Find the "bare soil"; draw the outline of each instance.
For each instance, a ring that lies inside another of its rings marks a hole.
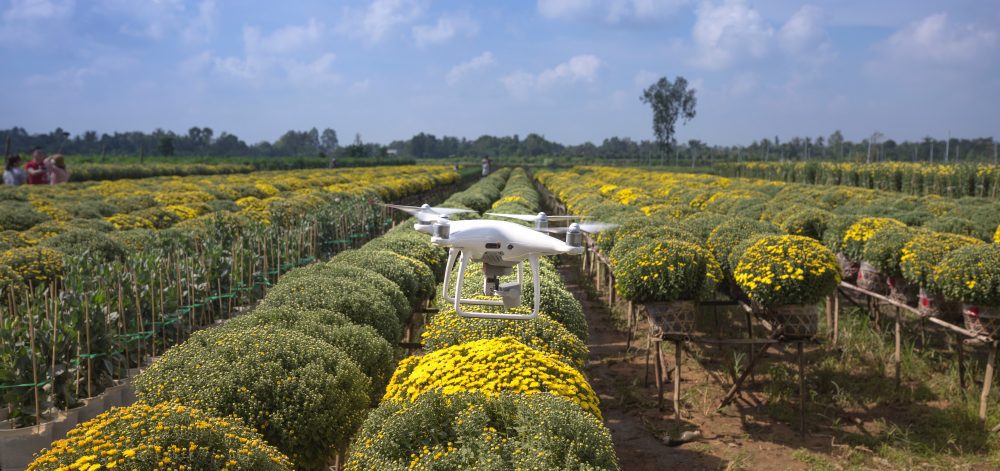
[[[561,271],[568,288],[582,303],[589,326],[589,358],[586,370],[593,387],[601,399],[601,407],[623,469],[636,471],[669,469],[684,470],[754,469],[783,470],[811,469],[806,453],[799,451],[799,459],[792,455],[800,449],[826,454],[837,447],[831,436],[812,433],[799,435],[797,414],[791,417],[792,424],[767,417],[762,393],[753,391],[761,385],[749,387],[734,403],[719,411],[715,410],[733,380],[717,365],[704,365],[685,351],[682,362],[682,420],[676,420],[672,405],[672,385],[667,381],[662,406],[658,408],[652,357],[647,370],[645,331],[641,327],[630,350],[626,355],[627,334],[615,326],[604,300],[590,298],[577,266],[563,266]],[[682,431],[700,431],[702,438],[676,446],[668,446],[669,437],[679,438]],[[663,343],[668,367],[672,367],[674,355],[672,344]],[[794,358],[794,349],[787,352],[773,352],[770,356]]]

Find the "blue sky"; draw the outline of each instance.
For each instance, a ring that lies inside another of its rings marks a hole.
[[[677,132],[680,140],[696,138],[717,144],[739,144],[763,137],[825,136],[840,128],[848,139],[859,140],[877,130],[894,139],[955,136],[1000,136],[1000,1],[860,0],[797,2],[782,0],[552,0],[497,2],[412,0],[334,1],[138,0],[0,0],[0,127],[23,126],[30,132],[45,132],[60,126],[73,133],[165,129],[183,132],[195,125],[233,133],[250,142],[277,139],[285,130],[333,127],[345,142],[360,132],[365,141],[386,142],[420,132],[467,137],[536,132],[563,143],[599,142],[612,135],[651,139],[651,113],[639,100],[642,89],[660,76],[685,76],[698,90],[697,118]]]

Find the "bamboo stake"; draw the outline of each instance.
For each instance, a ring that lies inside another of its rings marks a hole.
[[[678,421],[682,420],[680,405],[680,387],[681,379],[680,374],[682,357],[681,340],[674,340],[675,352],[675,362],[673,374],[673,404],[675,413],[675,417]]]
[[[901,315],[900,310],[897,306],[895,310],[894,344],[895,385],[898,391],[901,384],[901,326],[900,317]]]
[[[29,279],[29,292],[27,298],[27,302],[29,334],[30,349],[31,353],[33,390],[34,398],[34,405],[36,425],[41,424],[40,413],[40,403],[38,387],[37,359],[35,352],[35,347],[34,316],[31,302],[34,293],[33,284]],[[16,317],[16,313],[13,315]]]
[[[990,347],[980,400],[979,415],[980,420],[984,420],[985,422],[989,395],[993,381],[995,358],[996,360],[997,347],[997,343],[993,342]]]

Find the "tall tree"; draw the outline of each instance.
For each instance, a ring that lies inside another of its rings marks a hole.
[[[329,128],[327,128],[322,131],[320,139],[321,145],[324,151],[331,153],[336,150],[339,144],[338,138],[335,130]]]
[[[672,83],[666,77],[662,77],[656,82],[648,87],[640,98],[642,102],[650,105],[653,112],[653,129],[657,142],[663,151],[668,152],[677,143],[674,137],[677,118],[682,118],[682,123],[686,123],[695,117],[695,108],[696,104],[695,89],[689,89],[687,80],[679,75]]]

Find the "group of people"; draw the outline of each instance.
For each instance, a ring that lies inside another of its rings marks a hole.
[[[22,158],[18,153],[7,157],[3,174],[3,181],[4,185],[18,186],[24,184],[56,184],[68,182],[69,176],[63,155],[59,154],[48,156],[39,148],[32,148],[32,159],[22,166]]]

